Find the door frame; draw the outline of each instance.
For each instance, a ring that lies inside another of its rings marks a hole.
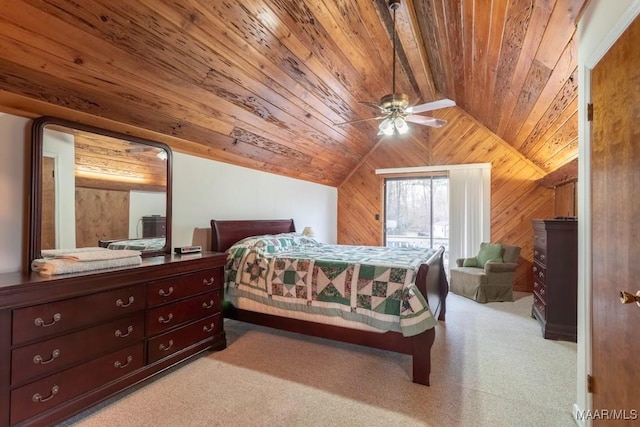
[[[628,0],[612,2],[607,0],[591,0],[580,19],[576,33],[578,40],[578,115],[579,125],[578,211],[578,334],[577,357],[577,400],[572,409],[572,414],[578,426],[591,427],[591,420],[577,420],[577,413],[592,410],[592,396],[587,390],[587,375],[592,373],[591,345],[592,323],[591,310],[592,306],[591,275],[591,181],[591,124],[587,119],[587,106],[591,99],[591,71],[640,13],[640,0]]]
[[[60,209],[61,204],[60,197],[60,191],[58,191],[61,187],[59,170],[60,172],[60,159],[58,153],[43,151],[43,157],[53,158],[54,166],[54,177],[55,189],[56,189],[54,197],[54,222],[55,244],[55,249],[60,248],[60,238],[61,228],[60,219],[62,216]]]

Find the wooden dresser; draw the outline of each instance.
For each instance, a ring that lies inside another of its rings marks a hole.
[[[63,420],[135,384],[208,349],[219,350],[225,348],[226,342],[221,313],[224,253],[203,253],[192,255],[161,256],[144,259],[141,266],[80,274],[46,277],[24,273],[0,274],[0,426],[17,425],[50,425]]]
[[[534,261],[533,265],[534,287],[532,314],[540,323],[544,338],[577,342],[577,220],[533,220],[534,236]]]
[[[166,237],[166,217],[157,215],[151,216],[142,216],[142,238]]]

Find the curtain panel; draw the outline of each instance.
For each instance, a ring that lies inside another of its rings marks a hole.
[[[490,165],[482,164],[467,168],[457,168],[449,170],[449,187],[450,219],[449,254],[450,266],[455,266],[455,259],[476,256],[481,242],[490,242],[490,207],[491,173]]]

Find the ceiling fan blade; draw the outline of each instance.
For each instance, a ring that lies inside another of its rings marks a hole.
[[[349,124],[367,121],[374,120],[378,120],[386,118],[389,115],[385,115],[381,116],[378,116],[361,119],[350,121],[338,123],[335,123],[335,125],[340,125]]]
[[[360,101],[359,103],[370,107],[380,111],[384,111],[384,109],[377,103],[366,101]]]
[[[409,115],[405,117],[406,121],[414,123],[438,128],[444,126],[448,121],[440,119],[418,115]]]
[[[456,105],[455,101],[446,98],[439,100],[407,108],[407,112],[409,112],[413,114],[428,111],[449,107],[451,107]]]

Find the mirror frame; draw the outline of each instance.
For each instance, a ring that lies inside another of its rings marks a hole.
[[[172,152],[169,146],[163,143],[133,136],[51,116],[43,116],[34,120],[31,126],[31,166],[30,173],[31,177],[29,207],[28,263],[27,270],[31,271],[31,262],[35,259],[41,258],[42,195],[42,179],[44,130],[46,125],[56,125],[124,140],[163,149],[167,152],[166,164],[167,168],[166,201],[166,235],[165,246],[160,250],[143,251],[141,256],[146,257],[163,255],[171,253],[172,213]]]

